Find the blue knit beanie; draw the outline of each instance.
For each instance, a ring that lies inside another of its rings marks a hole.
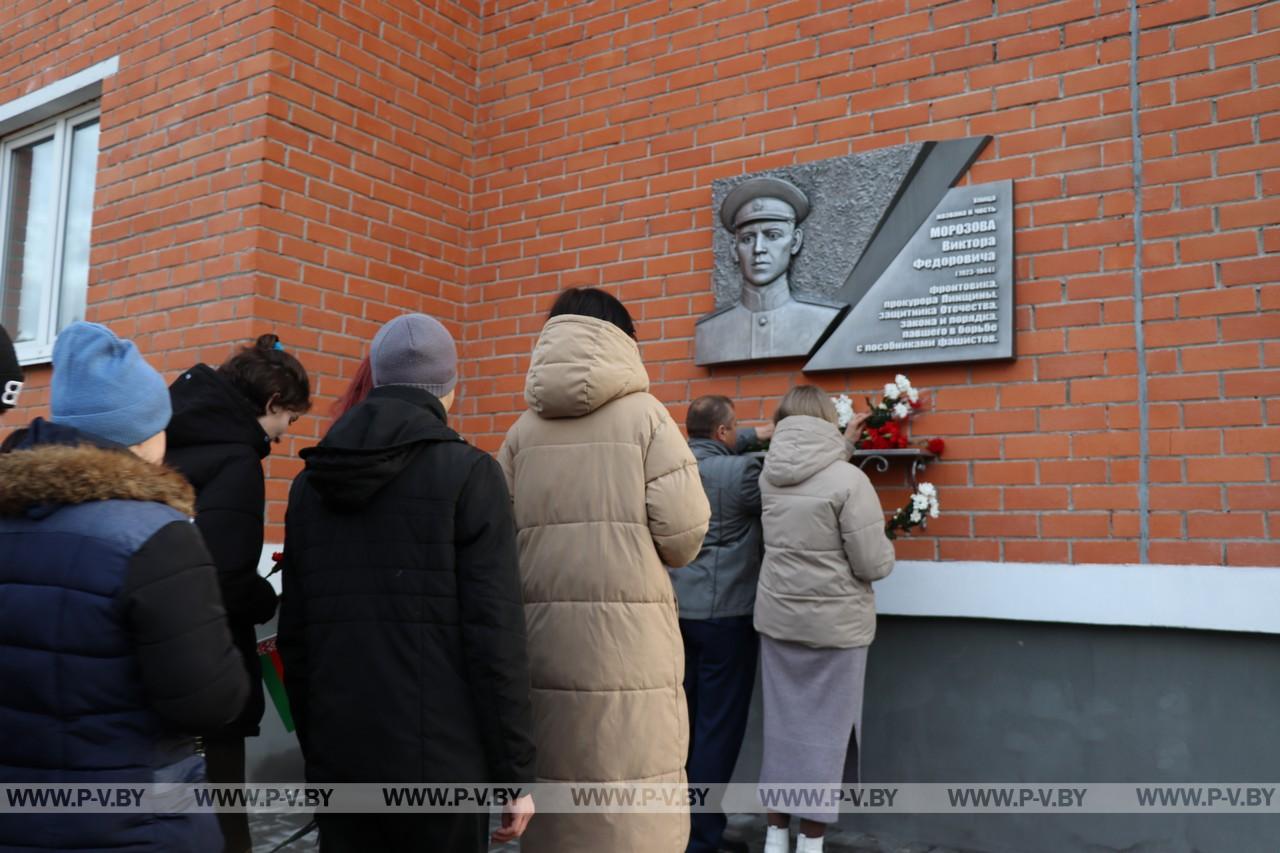
[[[170,395],[162,376],[145,361],[132,341],[122,341],[103,325],[77,321],[59,333],[53,352],[53,374],[51,384],[51,421],[124,446],[136,445],[165,430],[171,417]]]

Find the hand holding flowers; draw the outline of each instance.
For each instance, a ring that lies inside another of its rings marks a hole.
[[[857,449],[866,450],[900,449],[910,447],[911,443],[907,436],[906,424],[923,406],[921,395],[905,375],[899,374],[892,383],[887,383],[879,404],[867,398],[869,412],[858,419],[862,429],[858,434],[848,436]],[[855,415],[851,399],[844,394],[832,399],[836,409],[838,426],[847,433]],[[941,439],[932,439],[924,446],[935,455],[941,455],[945,446]]]

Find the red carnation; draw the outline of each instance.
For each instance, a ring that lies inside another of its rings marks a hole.
[[[928,450],[936,456],[942,455],[945,449],[945,441],[940,438],[932,438],[927,443]]]
[[[278,563],[283,559],[284,555],[283,551],[276,551],[271,554],[272,561]]]

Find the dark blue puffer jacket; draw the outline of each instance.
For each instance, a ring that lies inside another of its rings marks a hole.
[[[227,629],[212,561],[189,517],[192,493],[181,476],[90,437],[37,420],[14,450],[0,458],[0,783],[90,783],[196,781],[203,778],[203,765],[189,733],[215,727],[234,717],[244,703],[248,681]],[[220,851],[221,837],[213,814],[159,815],[116,812],[96,814],[0,814],[0,851],[35,850]]]

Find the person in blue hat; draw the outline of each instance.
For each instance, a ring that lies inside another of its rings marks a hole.
[[[194,733],[218,728],[238,716],[248,693],[248,678],[229,631],[212,559],[191,519],[195,496],[182,476],[161,466],[171,408],[166,383],[130,343],[100,325],[77,321],[60,334],[54,348],[50,420],[36,418],[0,457],[0,770],[0,784],[197,782],[204,778],[204,759],[196,752]],[[0,849],[176,851],[221,852],[223,840],[214,814],[113,812],[0,814]]]

